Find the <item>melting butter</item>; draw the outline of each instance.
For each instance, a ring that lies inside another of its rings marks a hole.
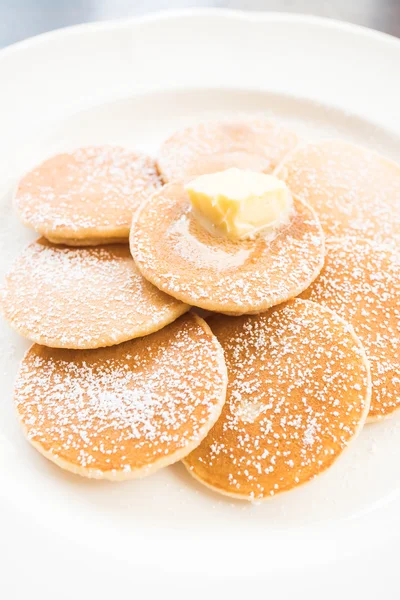
[[[234,240],[250,238],[261,232],[277,229],[288,222],[293,210],[293,201],[289,190],[284,182],[272,175],[233,168],[216,173],[200,176],[186,184],[185,188],[188,193],[194,212],[198,217],[202,225],[210,231]]]

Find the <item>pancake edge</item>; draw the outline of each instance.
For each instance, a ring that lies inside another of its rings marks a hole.
[[[160,290],[169,295],[186,304],[209,311],[225,314],[229,316],[253,315],[261,313],[273,307],[293,299],[304,291],[316,280],[324,265],[326,253],[325,240],[325,236],[318,216],[314,209],[305,201],[295,196],[296,201],[304,206],[311,214],[317,226],[319,237],[321,242],[320,247],[319,262],[306,286],[303,285],[299,287],[289,296],[280,298],[272,303],[268,302],[260,303],[256,308],[252,307],[236,307],[230,310],[228,305],[224,306],[207,301],[194,304],[190,298],[185,294],[168,291],[160,286],[157,276],[151,273],[144,272],[135,257],[135,254],[132,249],[135,224],[139,217],[142,210],[151,199],[153,195],[143,201],[133,216],[129,239],[129,248],[135,264],[142,276]],[[175,181],[171,184],[179,183]]]
[[[191,306],[183,303],[172,308],[165,317],[151,327],[149,327],[149,319],[143,326],[135,328],[135,332],[123,336],[117,341],[108,338],[110,336],[99,336],[86,344],[71,344],[67,342],[63,344],[49,336],[33,335],[28,332],[27,328],[17,326],[13,320],[9,319],[6,314],[4,302],[0,295],[0,311],[3,317],[12,330],[26,339],[34,343],[52,348],[76,350],[86,350],[104,348],[117,345],[140,337],[144,337],[160,330],[171,323],[190,310]],[[13,271],[14,265],[21,255],[21,253],[14,261],[5,277],[5,283],[0,290],[1,292],[7,289],[7,280],[9,276]],[[38,242],[42,238],[38,238],[24,247],[23,252]]]
[[[25,438],[41,455],[62,469],[76,475],[91,479],[115,481],[124,481],[143,478],[154,473],[163,468],[179,461],[197,447],[206,436],[219,417],[226,400],[227,378],[227,371],[222,347],[206,322],[200,317],[192,312],[194,319],[203,329],[209,336],[215,347],[217,354],[219,368],[222,376],[222,388],[220,397],[218,402],[215,406],[212,414],[207,422],[201,429],[199,434],[196,439],[186,446],[167,456],[164,456],[149,465],[128,471],[110,469],[109,471],[104,471],[96,469],[81,467],[62,458],[56,456],[50,451],[44,450],[40,443],[29,439],[27,429],[22,421],[18,410],[15,404],[15,395],[14,398],[14,404],[17,417]],[[24,355],[23,361],[33,346],[31,346]]]
[[[367,383],[365,404],[363,412],[355,432],[349,442],[335,458],[331,464],[318,474],[313,476],[309,479],[298,484],[289,489],[276,492],[273,496],[267,495],[261,498],[255,498],[247,494],[238,494],[226,491],[216,487],[206,482],[198,476],[183,458],[182,462],[189,474],[197,481],[209,489],[221,495],[239,500],[246,500],[252,503],[256,504],[267,501],[278,495],[289,493],[293,490],[301,487],[327,473],[332,466],[339,460],[357,438],[362,430],[366,422],[370,405],[372,390],[370,364],[367,357],[362,343],[356,334],[353,327],[336,313],[330,309],[313,301],[300,299],[295,299],[291,301],[315,304],[335,317],[338,321],[342,323],[349,333],[361,352],[362,363],[366,369],[367,377]]]

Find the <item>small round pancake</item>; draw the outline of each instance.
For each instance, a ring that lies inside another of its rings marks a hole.
[[[52,349],[34,344],[23,359],[16,385],[15,399],[19,416],[27,438],[38,451],[61,467],[74,473],[93,478],[120,480],[144,476],[162,467],[176,462],[198,445],[218,418],[226,397],[227,374],[221,347],[205,322],[196,315],[189,313],[172,324],[150,336],[109,348],[85,351]]]
[[[155,163],[151,158],[115,146],[77,148],[74,152],[60,154],[48,159],[39,166],[25,175],[18,186],[15,198],[16,208],[23,223],[55,243],[62,243],[70,245],[94,245],[102,243],[126,242],[128,238],[132,215],[143,198],[157,189],[160,183]]]
[[[259,312],[293,297],[309,286],[321,270],[324,258],[324,238],[318,219],[310,207],[298,200],[293,203],[295,208],[291,221],[272,238],[260,235],[253,240],[234,241],[213,235],[201,226],[193,215],[189,198],[181,183],[172,183],[165,186],[153,195],[150,201],[144,202],[133,219],[130,240],[131,252],[139,269],[146,278],[163,291],[185,302],[207,310],[235,314]]]
[[[391,243],[395,248],[400,242],[400,166],[369,150],[341,141],[332,140],[309,144],[298,148],[292,152],[277,170],[277,176],[285,180],[292,193],[310,204],[316,211],[321,221],[325,234],[330,236],[353,235],[372,240],[377,243]]]
[[[184,461],[190,473],[203,484],[223,494],[242,499],[259,500],[287,491],[310,480],[331,466],[363,426],[368,410],[370,398],[370,380],[368,362],[361,344],[348,324],[326,308],[311,302],[296,299],[257,316],[244,316],[236,318],[218,315],[210,319],[210,326],[222,345],[228,370],[227,400],[220,418],[204,440]]]
[[[0,306],[7,321],[22,335],[35,342],[53,347],[83,349],[96,348],[120,343],[133,338],[149,334],[169,324],[190,308],[161,292],[141,276],[130,254],[128,245],[111,245],[81,248],[54,245],[43,238],[28,246],[17,260],[8,275],[0,297]]]
[[[234,167],[271,173],[286,155],[290,151],[297,145],[298,139],[295,133],[270,120],[244,120],[235,122],[211,122],[197,125],[177,132],[164,142],[160,150],[158,160],[158,166],[164,182],[169,182],[175,180],[187,180],[203,174],[212,173]]]
[[[358,240],[352,236],[327,240],[327,253],[325,265],[320,275],[312,285],[301,296],[322,304],[335,311],[352,325],[363,344],[371,366],[372,388],[372,397],[368,420],[375,420],[391,414],[400,407],[400,265],[398,257],[390,248],[376,245],[366,240]]]

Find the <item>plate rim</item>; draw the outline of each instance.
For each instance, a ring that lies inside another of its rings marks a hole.
[[[361,26],[325,18],[299,14],[270,12],[252,12],[237,10],[203,8],[199,9],[189,9],[182,10],[160,11],[137,17],[81,24],[63,28],[41,34],[16,43],[6,47],[0,51],[0,62],[17,52],[25,52],[30,48],[55,39],[66,38],[76,34],[84,34],[95,31],[109,31],[122,28],[135,26],[141,23],[158,22],[167,23],[178,18],[195,17],[220,17],[250,22],[257,21],[287,23],[295,23],[321,26],[332,30],[349,32],[355,35],[373,39],[389,46],[397,52],[400,52],[400,40],[390,35]],[[354,529],[358,531],[361,539],[365,542],[365,546],[368,547],[368,534],[361,535],[364,528],[368,524],[368,517],[363,514],[352,518],[356,521]],[[325,532],[316,530],[316,540]],[[14,514],[18,514],[23,522],[25,516],[14,510]],[[331,523],[327,530],[334,528],[334,523]],[[392,548],[395,532],[391,531],[392,536]],[[53,536],[59,536],[59,533],[53,532]],[[388,535],[387,547],[391,536]],[[0,490],[0,500],[3,498]],[[312,531],[310,531],[310,539],[312,536]],[[317,528],[322,524],[316,524]],[[265,577],[271,574],[265,573]],[[362,115],[357,115],[362,119]],[[66,551],[64,557],[68,555]]]
[[[400,51],[400,39],[390,34],[361,25],[348,22],[342,20],[302,13],[291,13],[282,11],[250,11],[241,9],[215,8],[200,7],[192,8],[164,10],[156,11],[142,15],[129,17],[86,22],[58,28],[34,35],[6,46],[0,49],[0,60],[12,54],[57,38],[89,32],[103,31],[122,28],[154,21],[167,21],[179,19],[183,17],[196,17],[200,16],[219,17],[239,20],[273,22],[281,23],[285,22],[298,23],[321,26],[333,30],[346,31],[359,36],[371,38],[394,47]]]

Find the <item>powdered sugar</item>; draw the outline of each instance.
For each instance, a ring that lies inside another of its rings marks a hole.
[[[352,235],[391,245],[396,250],[400,242],[400,167],[371,151],[340,141],[325,141],[301,147],[292,152],[277,170],[277,176],[284,178],[293,193],[311,204],[316,211],[326,234],[331,236]]]
[[[18,410],[29,438],[55,457],[77,466],[105,471],[124,471],[149,467],[163,456],[170,455],[202,438],[218,416],[223,402],[226,382],[221,350],[216,342],[194,316],[188,315],[160,332],[146,338],[125,343],[114,348],[85,352],[54,350],[34,345],[23,361],[16,387],[16,399]]]
[[[57,347],[86,348],[112,345],[156,330],[175,319],[187,309],[184,305],[156,289],[140,275],[131,257],[127,246],[119,245],[100,246],[88,248],[72,248],[54,245],[43,240],[29,245],[12,267],[1,295],[2,310],[8,321],[23,335],[34,341]]]
[[[192,266],[197,266],[203,264],[222,270],[231,269],[243,265],[249,257],[251,253],[251,249],[238,247],[235,253],[225,252],[223,248],[219,248],[216,246],[208,246],[200,241],[197,237],[191,234],[190,229],[191,220],[188,214],[183,214],[169,229],[168,234],[173,242],[175,251],[186,261]]]
[[[191,212],[189,199],[180,184],[166,185],[141,207],[132,226],[130,242],[132,254],[143,275],[164,291],[188,303],[205,309],[227,312],[258,312],[298,294],[311,283],[322,267],[324,252],[323,235],[318,221],[310,209],[299,201],[295,201],[295,212],[289,224],[277,232],[272,240],[259,235],[257,239],[234,242],[213,236],[201,226]]]
[[[296,300],[261,315],[235,319],[217,316],[211,320],[211,326],[223,346],[229,374],[228,397],[220,420],[199,447],[184,460],[200,479],[224,492],[256,498],[260,498],[286,490],[308,480],[330,466],[360,428],[365,418],[369,400],[369,376],[363,350],[346,324],[333,314],[313,303]]]
[[[302,296],[321,303],[335,311],[353,325],[365,348],[366,354],[370,361],[373,387],[370,414],[374,417],[380,417],[388,414],[400,406],[400,381],[399,370],[400,348],[400,265],[397,253],[384,246],[350,237],[343,237],[328,240],[326,262],[320,276]]]
[[[22,220],[37,231],[45,235],[85,236],[90,237],[102,235],[128,235],[132,214],[145,196],[153,192],[159,186],[159,179],[154,161],[146,156],[140,155],[116,146],[95,147],[81,148],[69,154],[62,154],[52,157],[30,172],[21,180],[16,194],[15,203]]]
[[[263,119],[248,118],[236,121],[216,122],[203,123],[177,132],[164,142],[159,153],[158,164],[164,181],[183,180],[199,175],[224,170],[231,167],[236,167],[270,173],[291,149],[295,147],[298,140],[296,134],[275,122]]]

